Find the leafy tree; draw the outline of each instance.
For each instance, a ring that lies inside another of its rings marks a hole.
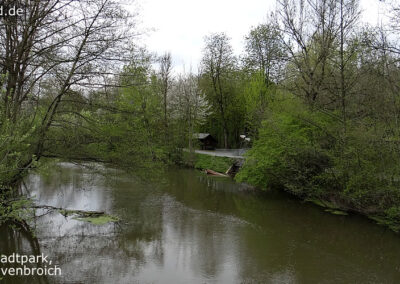
[[[130,16],[118,1],[109,1],[97,0],[91,1],[52,0],[48,1],[27,1],[24,17],[5,16],[0,18],[0,64],[1,68],[0,83],[5,92],[1,94],[1,102],[0,127],[11,131],[6,134],[12,136],[18,135],[17,141],[28,141],[29,148],[23,147],[23,152],[15,166],[14,177],[9,179],[10,183],[16,182],[22,176],[41,158],[49,145],[48,132],[54,125],[63,100],[76,91],[91,87],[103,86],[102,75],[106,65],[109,73],[113,68],[113,64],[121,62],[121,47],[130,39],[132,34],[128,23]],[[7,164],[10,159],[10,151],[5,151],[0,158],[1,163]]]
[[[210,106],[203,92],[200,88],[199,81],[199,76],[192,73],[179,76],[174,85],[171,101],[173,117],[178,123],[179,127],[181,124],[184,128],[179,131],[183,141],[188,141],[189,151],[193,152],[193,135],[205,121],[210,112]]]
[[[245,64],[250,70],[261,72],[267,87],[273,82],[277,82],[282,76],[282,71],[285,59],[287,56],[284,48],[286,48],[282,39],[282,35],[278,27],[272,23],[261,24],[251,30],[249,34],[246,37],[245,49],[246,53],[244,58]]]
[[[223,33],[219,34],[213,34],[205,38],[205,44],[206,44],[201,64],[202,68],[203,82],[203,88],[206,94],[207,98],[213,106],[213,112],[218,115],[217,120],[221,125],[222,129],[224,144],[225,149],[229,147],[229,125],[228,109],[234,101],[234,90],[232,84],[234,73],[236,66],[236,61],[227,35]]]

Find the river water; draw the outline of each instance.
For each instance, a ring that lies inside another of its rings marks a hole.
[[[0,227],[0,254],[10,254],[16,252],[23,254],[45,254],[62,269],[62,276],[36,277],[9,277],[2,279],[4,283],[215,283],[400,283],[400,236],[359,216],[334,216],[313,205],[300,202],[280,192],[259,193],[225,178],[208,177],[197,171],[185,169],[171,169],[157,178],[158,182],[138,180],[131,175],[112,169],[106,169],[107,175],[100,174],[93,170],[64,163],[52,169],[47,175],[33,174],[25,181],[26,187],[39,204],[72,209],[105,211],[121,218],[121,225],[110,224],[99,226],[42,210],[37,212],[36,228],[37,242],[24,233],[7,226]]]

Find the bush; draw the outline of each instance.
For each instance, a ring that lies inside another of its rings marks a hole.
[[[283,100],[280,100],[268,117],[263,123],[260,132],[259,138],[255,143],[252,149],[248,151],[246,161],[243,168],[238,174],[236,178],[237,181],[246,182],[265,189],[272,186],[281,186],[292,193],[299,196],[319,195],[320,184],[322,176],[327,176],[328,171],[332,166],[332,161],[326,150],[324,150],[320,145],[326,146],[328,140],[331,139],[324,129],[314,125],[326,125],[329,121],[324,121],[322,116],[318,116],[314,114],[310,114],[302,104],[296,99],[292,97],[288,97]]]

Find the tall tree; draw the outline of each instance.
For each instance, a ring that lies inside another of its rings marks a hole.
[[[170,102],[172,106],[173,117],[177,120],[184,126],[182,132],[184,136],[183,140],[188,141],[189,151],[193,152],[193,134],[205,121],[206,117],[210,114],[210,106],[203,92],[200,87],[199,80],[200,75],[196,75],[192,73],[187,73],[189,74],[180,75],[174,85]]]
[[[354,78],[357,73],[351,65],[355,60],[351,60],[357,52],[357,43],[351,42],[349,37],[350,37],[360,16],[360,12],[358,6],[358,0],[339,0],[338,6],[340,12],[340,16],[338,25],[339,33],[339,60],[336,61],[340,71],[338,89],[334,92],[338,91],[340,100],[343,128],[344,134],[346,134],[347,126],[347,98],[352,90],[355,81]]]
[[[249,34],[245,37],[246,42],[245,48],[246,52],[245,57],[245,64],[251,69],[255,71],[260,71],[264,78],[265,83],[268,88],[271,82],[275,82],[279,79],[284,65],[284,61],[286,56],[285,47],[279,27],[271,22],[266,24],[261,24],[251,30]]]
[[[205,93],[208,95],[210,101],[215,106],[215,110],[218,114],[223,131],[224,145],[225,149],[229,147],[228,107],[232,103],[233,97],[233,91],[230,87],[230,80],[233,74],[235,68],[236,60],[234,56],[229,37],[224,33],[216,33],[218,34],[213,34],[205,38],[205,43],[206,45],[203,53],[203,57],[201,62],[202,72],[211,87],[210,91]]]
[[[172,62],[171,53],[168,52],[166,53],[160,57],[160,69],[161,91],[163,99],[163,109],[164,119],[165,131],[167,135],[168,121],[168,117],[167,113],[168,105],[167,107],[168,98],[168,94],[170,87],[172,79],[172,73],[171,75],[172,67]]]
[[[278,11],[280,28],[284,34],[284,42],[290,56],[288,70],[298,80],[292,80],[293,85],[291,90],[297,95],[303,98],[313,107],[317,100],[321,95],[326,87],[327,67],[329,63],[329,58],[334,50],[335,41],[337,38],[337,22],[338,12],[336,4],[338,0],[310,1],[312,0],[278,0],[279,7]]]

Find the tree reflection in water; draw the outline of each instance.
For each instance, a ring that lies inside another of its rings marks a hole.
[[[110,224],[98,226],[65,217],[56,212],[40,217],[36,223],[38,243],[32,242],[28,235],[7,226],[1,228],[0,249],[1,253],[44,253],[62,268],[62,276],[45,279],[21,279],[6,283],[94,283],[309,283],[328,281],[336,283],[375,282],[386,282],[393,283],[400,278],[400,244],[398,236],[357,216],[339,217],[331,215],[316,207],[298,201],[278,192],[259,193],[250,191],[229,179],[208,177],[192,170],[172,169],[159,178],[159,182],[141,181],[128,174],[112,169],[104,169],[105,175],[69,164],[62,164],[48,175],[31,175],[25,182],[38,203],[71,209],[103,211],[120,216],[122,221],[120,225]]]

